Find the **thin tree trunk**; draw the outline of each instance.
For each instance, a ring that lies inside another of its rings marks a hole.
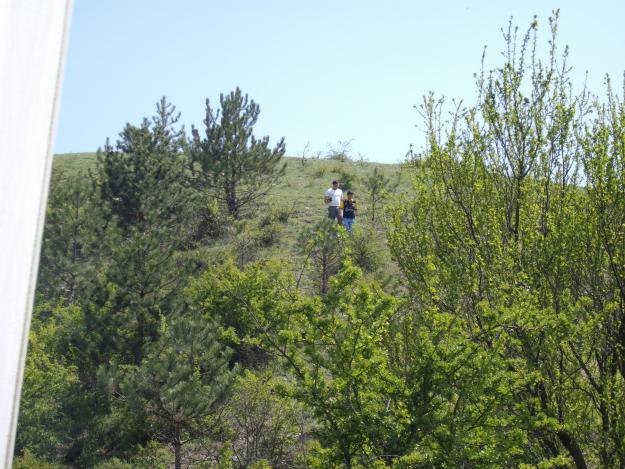
[[[328,266],[325,257],[322,261],[322,271],[321,294],[323,295],[327,294],[328,288]]]
[[[585,459],[581,450],[579,446],[575,440],[568,432],[564,431],[560,431],[556,433],[560,440],[572,457],[575,463],[576,469],[587,469],[587,465]]]
[[[235,218],[235,219],[239,219],[239,209],[237,201],[236,190],[235,184],[231,182],[227,182],[225,186],[227,203],[229,214]]]
[[[144,309],[141,305],[137,308],[138,310],[137,317],[136,336],[132,348],[135,364],[139,365],[141,362],[143,354],[143,345],[145,337],[146,321],[146,314]]]
[[[175,460],[175,469],[181,469],[182,465],[181,464],[181,446],[182,446],[179,440],[177,438],[174,442]]]

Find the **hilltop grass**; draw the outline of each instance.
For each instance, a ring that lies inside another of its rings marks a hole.
[[[333,179],[344,180],[344,174],[350,175],[352,183],[350,189],[354,191],[359,204],[360,216],[367,217],[365,178],[377,167],[382,174],[391,180],[391,184],[397,184],[397,192],[405,192],[410,186],[408,178],[401,164],[387,164],[345,160],[321,159],[307,158],[303,164],[301,158],[293,157],[284,157],[287,166],[285,175],[280,183],[271,188],[264,203],[271,206],[285,208],[296,205],[295,213],[299,211],[299,215],[312,216],[315,212],[325,213],[323,198],[325,190],[330,187]],[[85,173],[89,170],[94,170],[96,166],[96,153],[68,153],[55,155],[53,163],[53,171],[61,171],[69,175]]]
[[[96,163],[96,153],[66,153],[64,154],[59,154],[54,156],[53,163],[53,171],[62,171],[70,175],[82,172],[86,173],[89,170],[95,169]]]

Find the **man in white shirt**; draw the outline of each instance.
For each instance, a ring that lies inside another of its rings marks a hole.
[[[343,191],[339,188],[339,184],[338,180],[332,180],[332,187],[326,191],[324,199],[326,204],[328,204],[328,218],[333,220],[336,218],[338,224],[342,224],[343,212],[341,207],[343,195]]]

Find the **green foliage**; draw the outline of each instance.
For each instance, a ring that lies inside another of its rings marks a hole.
[[[193,282],[187,291],[192,302],[199,307],[208,321],[217,321],[221,326],[222,332],[235,343],[240,343],[245,337],[253,337],[269,325],[261,321],[256,311],[260,309],[263,313],[262,319],[272,323],[283,319],[281,309],[283,305],[292,302],[292,293],[293,278],[285,271],[283,263],[276,261],[262,261],[246,265],[243,269],[239,269],[231,261],[226,260],[223,265],[206,271]]]
[[[144,353],[144,345],[159,338],[159,324],[161,315],[175,308],[180,301],[180,294],[185,281],[185,273],[190,266],[182,264],[178,261],[175,244],[170,238],[166,229],[157,228],[147,232],[141,232],[133,228],[121,244],[115,246],[111,249],[109,266],[101,275],[88,304],[86,315],[86,322],[90,328],[95,328],[96,334],[100,334],[99,347],[101,356],[96,363],[106,363],[111,357],[121,363],[139,363]]]
[[[16,442],[16,453],[25,453],[21,463],[26,467],[37,456],[55,458],[61,448],[68,444],[73,436],[73,413],[79,408],[77,395],[79,380],[77,366],[72,363],[71,351],[66,349],[68,342],[68,326],[78,318],[79,311],[74,307],[61,307],[51,308],[47,305],[40,305],[35,312],[29,339],[29,351],[26,362]]]
[[[195,463],[198,467],[355,468],[506,467],[625,467],[625,98],[616,95],[609,84],[606,104],[572,92],[564,53],[557,52],[555,17],[547,60],[539,60],[535,21],[523,37],[510,24],[503,65],[477,77],[477,103],[445,115],[444,102],[426,96],[422,108],[428,142],[420,160],[411,155],[412,191],[388,200],[395,183],[387,168],[349,162],[348,143],[330,152],[344,185],[358,178],[366,182],[372,219],[379,219],[379,206],[390,201],[388,239],[395,263],[385,262],[385,247],[378,228],[359,223],[351,235],[324,218],[319,187],[311,188],[311,173],[323,178],[334,162],[310,160],[292,165],[286,183],[279,186],[283,141],[272,150],[251,135],[259,108],[238,90],[221,99],[221,115],[207,105],[206,136],[186,143],[172,106],[162,100],[153,119],[124,129],[117,144],[100,151],[94,177],[55,173],[46,228],[37,309],[33,319],[18,429],[16,467],[58,467],[57,460],[76,467],[164,467]],[[271,190],[266,210],[246,220],[236,220]],[[290,262],[258,260],[277,250],[303,268],[294,279]],[[369,279],[392,276],[398,285],[391,295]],[[190,142],[192,158],[181,151]]]
[[[171,455],[169,450],[164,446],[154,441],[150,441],[144,446],[139,446],[135,454],[126,461],[119,458],[111,458],[98,463],[93,467],[96,469],[166,469],[171,466]]]
[[[150,119],[145,118],[140,126],[126,125],[114,147],[107,142],[103,150],[98,152],[98,177],[97,182],[102,200],[110,209],[111,215],[115,216],[125,233],[134,227],[143,232],[145,228],[155,225],[170,224],[172,230],[185,227],[185,216],[189,207],[190,192],[188,187],[185,169],[188,164],[186,155],[181,152],[184,142],[184,132],[173,128],[180,116],[175,113],[175,107],[163,98],[157,105],[157,114]]]
[[[54,301],[61,298],[70,303],[74,303],[88,289],[93,280],[94,270],[101,253],[101,239],[105,230],[104,213],[98,206],[97,196],[92,183],[87,175],[81,172],[74,175],[68,175],[62,172],[54,172],[51,181],[38,280],[37,291],[49,301]]]
[[[382,266],[383,260],[383,246],[378,234],[374,228],[356,223],[351,232],[346,238],[346,245],[349,258],[355,265],[367,272],[374,272]]]
[[[220,95],[221,110],[215,112],[206,99],[205,137],[201,138],[198,130],[193,127],[190,145],[194,172],[198,184],[203,190],[211,191],[212,196],[226,205],[229,215],[238,220],[242,212],[267,194],[268,190],[285,174],[286,164],[280,165],[285,149],[284,139],[280,140],[273,150],[269,148],[269,136],[258,139],[253,136],[253,128],[257,121],[260,111],[260,107],[238,88],[227,95]]]
[[[313,279],[313,283],[321,294],[326,294],[328,290],[330,277],[337,272],[342,262],[344,252],[341,234],[345,232],[336,226],[332,220],[326,219],[322,219],[313,226],[304,228],[301,232],[297,243],[299,250],[304,257],[304,261],[300,278],[305,269],[310,269]]]
[[[303,347],[301,356],[293,363],[297,384],[296,396],[313,408],[315,417],[324,425],[318,430],[322,442],[335,448],[335,458],[349,467],[356,454],[383,454],[384,440],[394,433],[394,420],[401,417],[403,409],[391,407],[384,397],[392,394],[397,383],[389,372],[386,352],[381,345],[393,312],[393,302],[380,292],[358,285],[358,270],[347,268],[333,279],[332,287],[320,309],[310,316],[302,333]]]
[[[433,341],[429,349],[452,367],[439,389],[444,392],[446,383],[454,384],[435,416],[438,423],[421,443],[419,452],[434,463],[452,466],[468,463],[482,467],[523,465],[588,467],[597,464],[608,467],[622,464],[620,424],[612,425],[622,413],[620,392],[610,394],[623,375],[611,358],[621,354],[614,341],[621,321],[614,321],[619,270],[608,259],[616,259],[618,250],[610,251],[612,233],[620,233],[619,219],[603,222],[595,216],[619,211],[604,202],[620,199],[619,188],[601,183],[613,180],[611,168],[620,167],[620,144],[610,148],[609,131],[618,139],[618,125],[602,126],[601,112],[593,128],[598,132],[578,140],[586,113],[586,96],[571,94],[565,64],[567,53],[557,57],[555,46],[556,20],[552,21],[551,53],[546,66],[528,51],[535,50],[535,22],[518,46],[511,26],[506,35],[508,45],[505,65],[478,79],[478,105],[460,110],[445,126],[441,119],[441,103],[426,97],[423,108],[429,138],[421,175],[414,182],[414,197],[397,206],[390,240],[392,250],[410,286],[410,305],[419,313],[419,322],[446,333],[443,341]],[[580,169],[589,183],[587,190],[580,189]]]
[[[16,469],[62,469],[63,466],[54,462],[49,461],[35,455],[30,450],[26,449],[23,455],[14,458],[12,467]]]
[[[328,145],[328,151],[327,149],[326,159],[334,161],[338,161],[342,163],[351,162],[352,160],[350,147],[352,142],[351,140],[347,141],[338,141],[336,145]]]
[[[197,230],[193,235],[193,240],[200,243],[219,239],[224,237],[228,231],[231,221],[221,213],[219,205],[215,199],[211,198],[200,198],[207,199],[204,203],[198,204],[196,216],[198,217]]]
[[[324,300],[315,299],[284,304],[281,321],[260,319],[269,325],[258,338],[264,346],[281,357],[284,364],[293,374],[295,385],[292,392],[294,397],[312,409],[314,416],[320,424],[316,431],[322,443],[333,449],[329,461],[351,467],[356,457],[374,457],[383,454],[386,441],[395,433],[396,418],[402,419],[403,407],[391,405],[391,396],[399,384],[389,371],[387,354],[382,346],[394,309],[393,301],[379,290],[358,284],[360,272],[357,268],[347,267],[332,280],[332,286]],[[262,311],[256,309],[258,315],[262,316]]]
[[[375,220],[376,210],[384,199],[386,199],[392,190],[391,181],[380,172],[377,167],[374,167],[372,172],[364,179],[364,185],[368,193],[369,205],[371,216],[371,220]]]
[[[265,226],[261,227],[260,231],[259,240],[262,245],[266,247],[272,246],[276,244],[279,238],[282,228],[277,222],[273,222]]]
[[[301,417],[303,410],[291,399],[281,396],[281,389],[287,385],[285,380],[274,377],[269,371],[257,375],[247,370],[234,385],[224,417],[228,423],[228,437],[232,444],[233,455],[236,461],[235,467],[293,467],[295,458],[300,446],[298,441],[303,431]]]
[[[271,246],[277,243],[280,234],[283,228],[281,224],[283,224],[287,222],[291,214],[290,209],[286,208],[282,208],[278,209],[272,208],[260,219],[259,224],[260,233],[259,240],[262,245],[266,247]]]
[[[128,418],[144,416],[148,434],[153,438],[172,446],[175,454],[176,467],[180,467],[183,445],[194,439],[215,433],[220,423],[218,416],[229,391],[233,376],[228,366],[230,353],[215,336],[214,325],[193,314],[181,314],[162,321],[160,339],[151,346],[140,365],[123,369],[119,390],[120,398],[117,403],[118,408]]]
[[[312,176],[317,179],[322,178],[326,176],[328,170],[325,165],[319,165],[314,167],[313,171],[311,173]]]
[[[295,211],[296,205],[294,202],[290,207],[280,206],[282,207],[272,208],[270,212],[272,218],[273,218],[279,222],[285,224],[287,223]]]

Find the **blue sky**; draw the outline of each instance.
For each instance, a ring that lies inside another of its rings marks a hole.
[[[221,92],[227,93],[238,86],[260,105],[261,112],[255,135],[269,135],[272,143],[285,136],[288,155],[298,155],[308,143],[311,153],[325,150],[341,141],[351,141],[351,151],[370,160],[389,163],[401,161],[412,142],[419,149],[424,141],[414,107],[428,91],[470,102],[475,98],[473,73],[479,71],[483,46],[487,45],[487,64],[498,65],[504,44],[500,29],[506,26],[510,17],[524,30],[536,13],[539,21],[539,39],[548,40],[548,16],[553,9],[560,8],[559,45],[569,45],[573,82],[581,87],[587,70],[590,90],[604,93],[603,78],[608,72],[619,84],[625,67],[625,27],[625,4],[622,0],[568,1],[533,0],[523,1],[413,1],[323,0],[319,1],[255,0],[224,1],[192,0],[75,0],[55,147],[55,153],[95,151],[109,136],[113,141],[126,122],[137,123],[154,112],[156,102],[163,94],[179,108],[185,127],[201,125],[206,97],[215,105]]]

